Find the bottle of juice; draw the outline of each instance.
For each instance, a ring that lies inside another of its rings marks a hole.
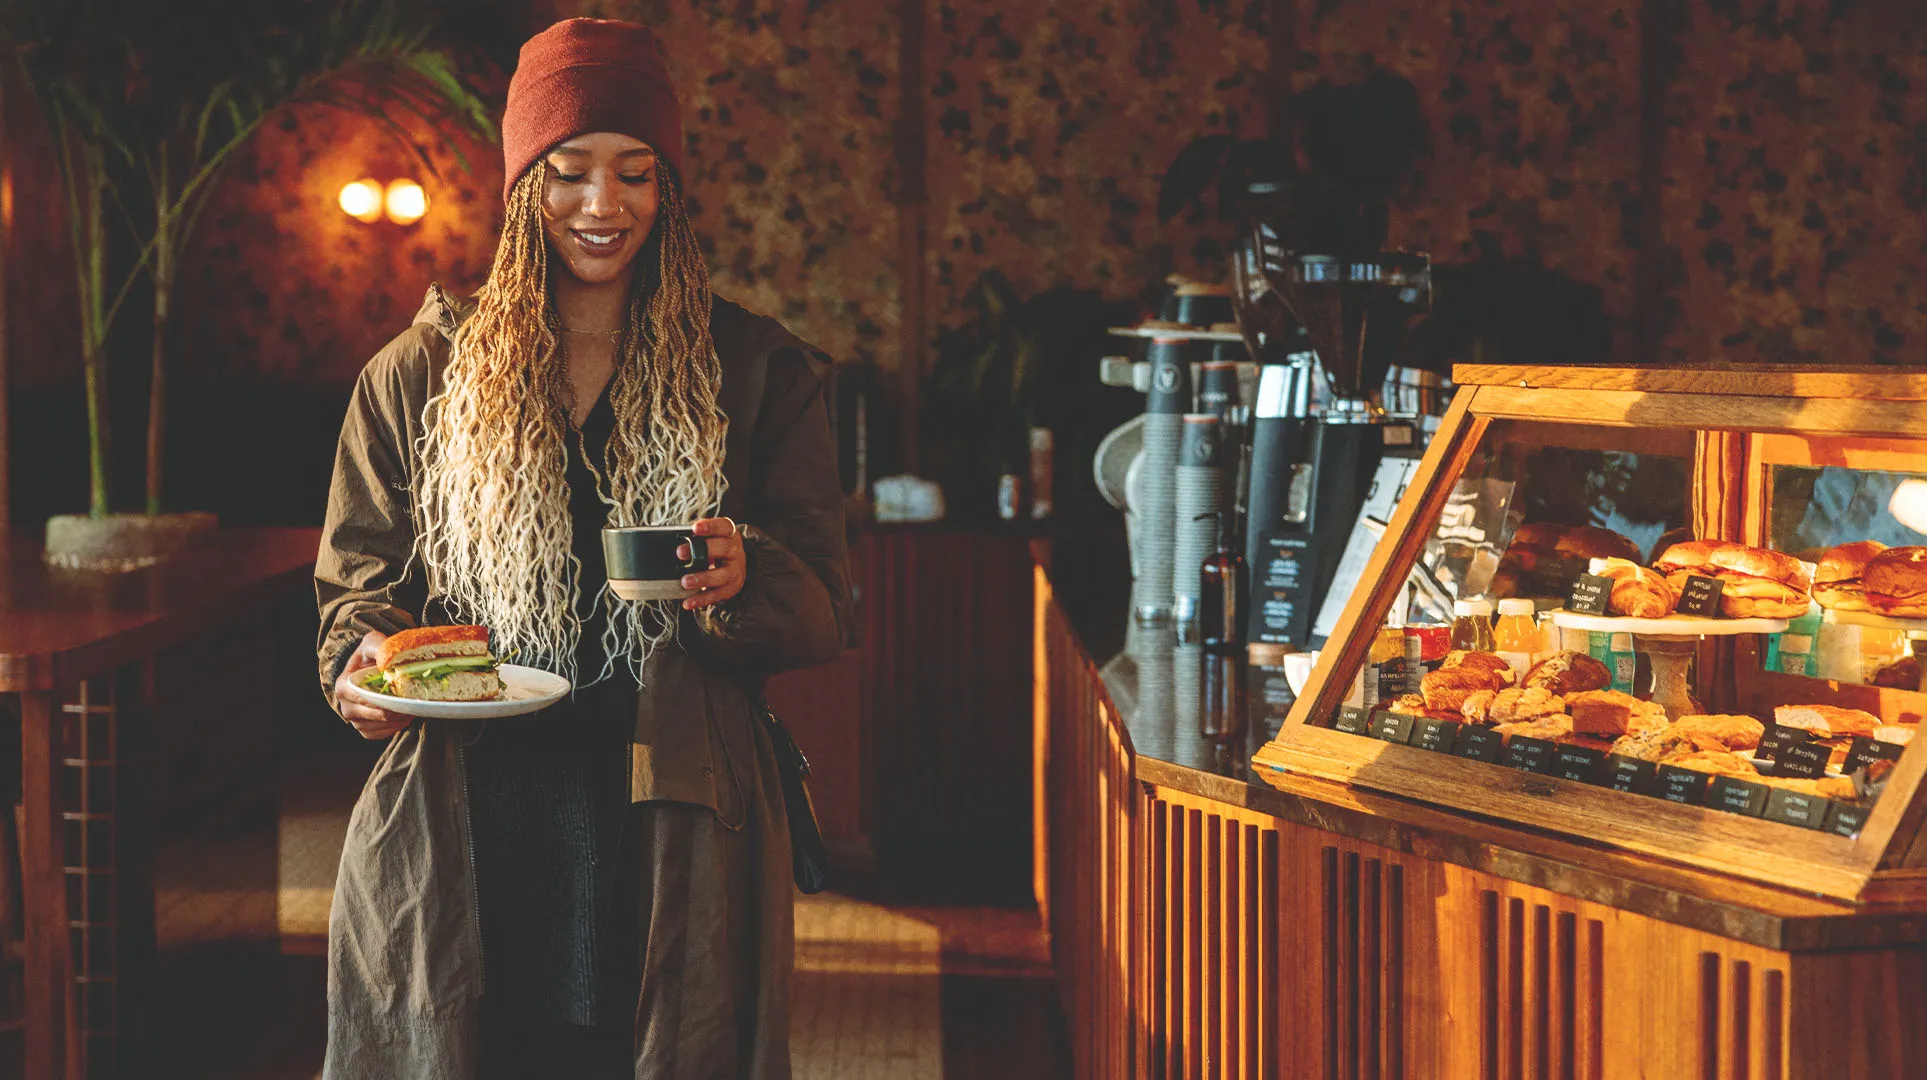
[[[1494,631],[1495,650],[1510,666],[1519,680],[1523,679],[1537,659],[1543,644],[1543,639],[1534,617],[1535,607],[1531,599],[1516,598],[1501,600],[1499,604],[1499,618]]]
[[[1491,619],[1493,610],[1490,601],[1479,599],[1454,601],[1454,617],[1450,633],[1451,649],[1489,652],[1495,651],[1495,644]]]

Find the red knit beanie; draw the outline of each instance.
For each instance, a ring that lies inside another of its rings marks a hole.
[[[632,136],[650,145],[681,174],[683,139],[679,102],[667,72],[659,39],[647,27],[624,21],[577,18],[558,22],[523,44],[517,68],[511,80],[501,129],[505,164],[504,200],[525,170],[560,142],[584,133],[611,132]]]

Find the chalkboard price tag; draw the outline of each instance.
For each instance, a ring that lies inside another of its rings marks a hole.
[[[1657,766],[1652,762],[1621,755],[1608,755],[1605,785],[1617,790],[1644,795],[1654,794]]]
[[[1903,745],[1878,741],[1866,736],[1856,736],[1853,740],[1842,768],[1843,773],[1851,774],[1875,761],[1882,760],[1897,761],[1904,750]]]
[[[1419,720],[1416,726],[1411,741],[1411,745],[1430,751],[1445,753],[1451,752],[1456,740],[1460,726],[1457,722],[1427,718]]]
[[[1384,741],[1402,744],[1408,744],[1419,719],[1408,714],[1389,711],[1381,711],[1374,714],[1369,726],[1369,734]]]
[[[1810,829],[1819,829],[1823,827],[1831,801],[1824,798],[1781,788],[1773,788],[1768,795],[1763,816],[1768,820]]]
[[[1784,747],[1775,759],[1776,763],[1775,771],[1778,776],[1814,779],[1825,776],[1827,767],[1831,759],[1832,749],[1825,744],[1809,741],[1798,741]]]
[[[1364,708],[1355,706],[1342,706],[1334,713],[1333,726],[1335,730],[1356,734],[1367,734],[1368,714]]]
[[[1477,725],[1463,725],[1453,748],[1453,753],[1457,756],[1492,763],[1498,763],[1504,745],[1503,738],[1489,727]]]
[[[1568,780],[1597,785],[1604,784],[1606,773],[1606,755],[1604,751],[1589,747],[1562,745],[1557,747],[1552,771],[1554,775]]]
[[[1796,743],[1809,741],[1812,737],[1812,732],[1804,729],[1787,727],[1771,723],[1755,752],[1755,756],[1776,762],[1780,761],[1780,754],[1789,746]]]
[[[1576,579],[1569,594],[1566,606],[1567,610],[1575,613],[1600,616],[1609,614],[1609,602],[1614,582],[1613,578],[1591,574],[1581,574]]]
[[[1867,808],[1835,801],[1828,810],[1824,825],[1824,831],[1851,838],[1858,836],[1864,825],[1869,812]]]
[[[1514,736],[1506,743],[1503,762],[1506,766],[1523,771],[1545,774],[1552,774],[1557,744],[1549,740],[1518,736]]]
[[[1693,805],[1701,805],[1709,778],[1708,774],[1669,765],[1660,765],[1657,769],[1654,792],[1665,800]]]
[[[1768,785],[1728,776],[1716,776],[1708,783],[1704,802],[1708,807],[1745,816],[1757,817],[1762,815],[1769,795]]]
[[[1720,617],[1720,602],[1724,584],[1721,579],[1689,574],[1677,610],[1683,614],[1705,617]]]

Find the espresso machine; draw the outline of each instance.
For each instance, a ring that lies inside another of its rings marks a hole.
[[[1247,556],[1253,592],[1247,635],[1255,653],[1314,648],[1313,619],[1339,570],[1340,560],[1391,433],[1385,412],[1369,395],[1383,386],[1391,355],[1378,339],[1399,333],[1412,315],[1430,307],[1430,259],[1424,254],[1388,251],[1335,255],[1291,251],[1284,227],[1260,219],[1244,232],[1234,255],[1233,303],[1248,351],[1260,367],[1258,399],[1253,412],[1253,450]],[[1392,441],[1404,442],[1411,430],[1402,426]]]

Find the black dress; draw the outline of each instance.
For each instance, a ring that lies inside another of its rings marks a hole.
[[[621,1035],[619,1049],[626,1057],[637,992],[634,910],[625,900],[620,857],[629,806],[629,761],[638,690],[626,667],[619,667],[609,678],[577,691],[571,700],[533,715],[491,721],[465,752],[472,819],[477,899],[486,977],[485,1013],[500,1020],[483,1028],[536,1024],[600,1027]],[[581,428],[581,443],[569,439],[567,473],[574,553],[581,565],[580,609],[589,609],[605,583],[599,536],[607,515],[582,453],[593,456],[600,472],[615,420],[605,387]],[[579,687],[600,675],[605,661],[600,639],[606,620],[599,609],[585,624],[576,656]]]

